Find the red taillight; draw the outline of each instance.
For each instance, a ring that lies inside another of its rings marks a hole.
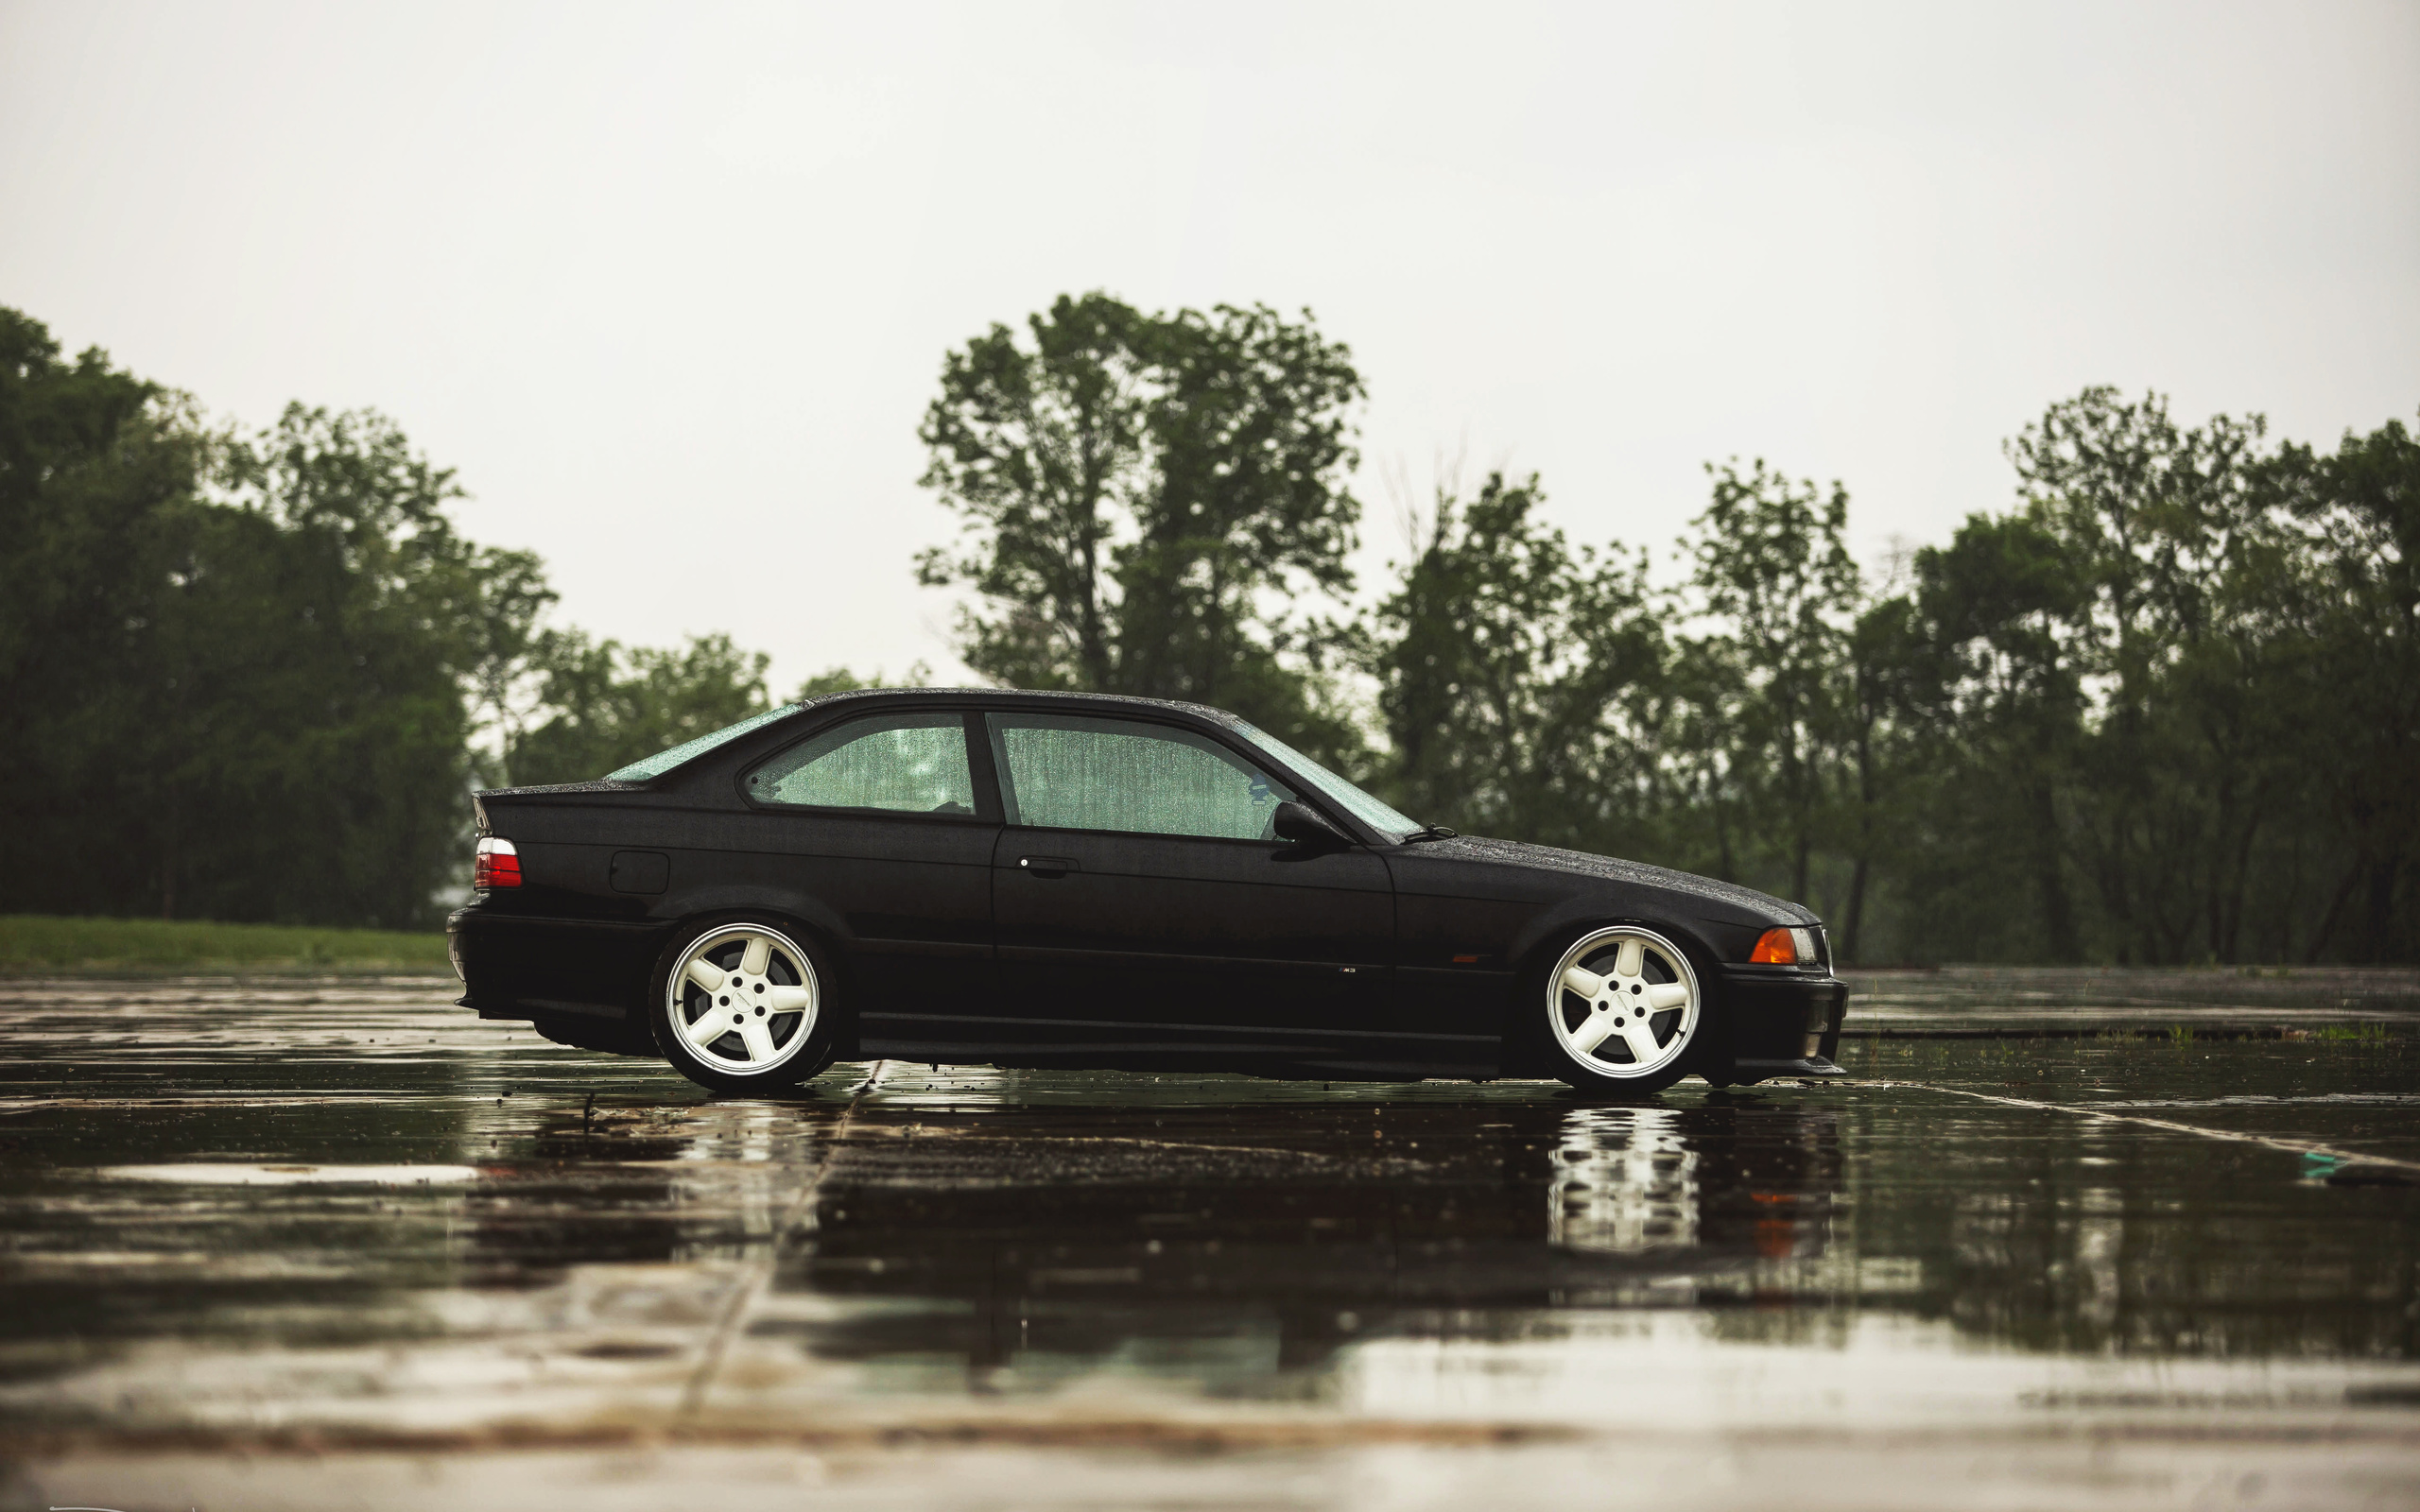
[[[520,860],[512,841],[484,835],[478,840],[475,857],[474,887],[481,890],[520,886],[522,883]]]

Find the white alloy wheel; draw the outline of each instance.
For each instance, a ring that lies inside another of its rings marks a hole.
[[[666,1026],[680,1041],[679,1048],[704,1069],[736,1077],[761,1076],[792,1060],[809,1042],[817,1023],[821,998],[815,969],[806,953],[782,933],[758,923],[735,923],[701,934],[676,961],[666,982]]]
[[[1658,934],[1632,925],[1591,931],[1570,946],[1547,979],[1546,1007],[1552,1035],[1579,1071],[1615,1080],[1667,1079],[1693,1041],[1703,1012],[1703,994],[1694,971],[1683,950]]]

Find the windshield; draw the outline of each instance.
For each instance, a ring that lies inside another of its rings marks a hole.
[[[1283,762],[1318,790],[1367,824],[1397,842],[1422,831],[1425,827],[1300,753],[1282,741],[1238,719],[1234,727],[1251,743]]]
[[[794,703],[773,709],[632,763],[607,775],[606,781],[642,782],[659,776],[690,760],[772,721],[796,712],[804,706]]]

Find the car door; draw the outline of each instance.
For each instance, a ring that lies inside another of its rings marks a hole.
[[[994,710],[984,716],[1006,820],[994,852],[994,912],[1001,996],[991,1011],[1011,1018],[1035,1042],[1213,1054],[1335,1055],[1339,1044],[1374,1032],[1371,1011],[1392,959],[1393,901],[1386,865],[1357,843],[1325,847],[1277,840],[1271,823],[1278,803],[1301,797],[1241,752],[1196,728],[1138,718]]]
[[[804,895],[838,923],[862,1038],[883,1040],[906,1017],[986,988],[991,966],[990,867],[999,816],[988,784],[976,781],[969,739],[981,737],[977,718],[963,709],[925,708],[867,713],[814,732],[759,761],[739,777],[750,810],[741,845],[726,859],[735,875]]]

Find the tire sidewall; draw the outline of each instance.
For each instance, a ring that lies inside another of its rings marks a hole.
[[[1636,1100],[1655,1095],[1694,1073],[1715,1087],[1723,1084],[1729,1059],[1713,961],[1702,944],[1685,931],[1640,919],[1607,919],[1561,932],[1544,946],[1529,970],[1520,974],[1515,1013],[1531,1056],[1553,1075],[1583,1093],[1610,1100]],[[1580,1064],[1548,1024],[1546,993],[1548,976],[1574,945],[1590,935],[1613,929],[1634,929],[1655,936],[1685,956],[1698,987],[1698,1012],[1686,1045],[1679,1056],[1652,1073],[1637,1077],[1608,1077]]]
[[[684,921],[659,956],[649,976],[645,1008],[647,1026],[662,1057],[687,1078],[717,1093],[744,1095],[784,1091],[822,1072],[832,1063],[840,1022],[837,976],[830,954],[820,940],[794,921],[765,914],[732,913]],[[693,946],[708,936],[744,925],[774,932],[796,947],[815,974],[816,1018],[798,1052],[769,1072],[741,1075],[701,1062],[692,1055],[670,1022],[669,986],[672,970]]]

